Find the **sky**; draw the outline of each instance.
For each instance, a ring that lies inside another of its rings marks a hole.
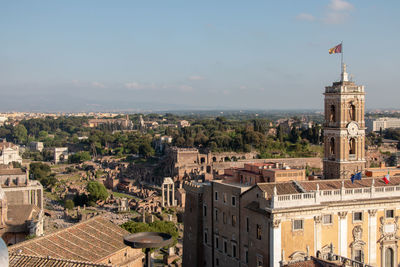
[[[148,0],[144,1],[126,0],[59,0],[11,1],[0,0],[0,110],[37,111],[64,111],[170,109],[323,109],[323,88],[340,78],[340,55],[329,55],[328,50],[343,41],[344,60],[355,82],[365,86],[367,108],[400,108],[399,100],[400,94],[397,78],[400,68],[400,15],[400,0],[324,0],[236,1]]]

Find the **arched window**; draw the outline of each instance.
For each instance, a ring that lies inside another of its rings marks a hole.
[[[329,121],[332,122],[336,122],[336,109],[334,105],[332,105],[330,106]]]
[[[330,140],[330,148],[329,152],[330,150],[330,155],[334,155],[335,153],[335,140],[333,136]]]
[[[350,119],[351,121],[355,121],[356,120],[355,116],[356,118],[356,109],[355,105],[351,104],[350,107],[349,111]]]
[[[386,248],[385,253],[385,267],[394,267],[394,252],[392,248]]]
[[[351,138],[349,142],[349,154],[356,154],[356,142],[354,138]]]

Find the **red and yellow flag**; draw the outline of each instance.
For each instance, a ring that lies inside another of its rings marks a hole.
[[[342,52],[342,44],[340,44],[330,49],[329,50],[329,54],[343,53]]]

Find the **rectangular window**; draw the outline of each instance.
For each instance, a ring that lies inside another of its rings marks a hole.
[[[385,213],[386,218],[394,218],[394,210],[386,210]]]
[[[208,242],[208,234],[206,230],[204,233],[204,244],[207,244]]]
[[[215,248],[218,249],[219,249],[219,238],[217,235],[215,238]]]
[[[330,215],[323,215],[323,224],[332,224],[332,215],[328,214]]]
[[[355,250],[354,253],[354,260],[361,262],[363,261],[362,252],[361,250]]]
[[[249,257],[248,248],[244,248],[245,252],[245,258],[244,256],[245,260],[246,265],[248,262]]]
[[[263,257],[261,255],[257,255],[257,267],[263,267]]]
[[[216,258],[216,266],[219,266],[219,260],[220,259]]]
[[[249,219],[250,218],[246,217],[246,231],[249,232]]]
[[[294,220],[293,223],[293,230],[303,230],[303,220],[299,219],[300,220]]]
[[[203,216],[206,217],[207,215],[207,207],[205,204],[203,207]]]
[[[236,258],[237,257],[236,244],[232,244],[232,257]]]
[[[261,240],[261,233],[262,235],[261,231],[261,227],[258,223],[256,226],[256,238],[259,240]]]
[[[216,190],[215,195],[215,201],[218,201],[218,192]]]
[[[236,223],[236,215],[232,215],[232,226],[235,227]]]
[[[236,204],[236,197],[234,196],[232,196],[232,206],[234,206],[235,208]]]
[[[218,211],[219,210],[215,209],[215,221],[218,222]]]
[[[225,212],[221,213],[223,214],[223,223],[226,224],[226,216]]]
[[[226,255],[227,253],[227,242],[225,239],[223,242],[223,251]]]
[[[353,220],[354,222],[358,222],[363,220],[362,212],[354,212],[353,215]]]

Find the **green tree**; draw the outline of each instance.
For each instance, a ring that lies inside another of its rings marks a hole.
[[[15,142],[18,143],[25,143],[27,139],[27,130],[23,124],[20,124],[15,127],[14,126],[13,133],[13,137]]]
[[[91,159],[90,153],[86,151],[81,151],[83,152],[78,152],[70,156],[69,159],[70,163],[81,163],[85,161],[87,161]]]
[[[108,196],[108,193],[104,185],[96,181],[90,181],[87,186],[87,190],[89,194],[89,201],[93,201],[95,202],[99,200],[106,200]]]
[[[74,206],[74,201],[70,199],[66,199],[68,200],[65,200],[64,207],[69,210],[72,210],[73,209],[75,205]]]
[[[144,157],[147,158],[154,155],[155,151],[154,150],[151,146],[149,142],[143,142],[139,147],[139,154]]]

